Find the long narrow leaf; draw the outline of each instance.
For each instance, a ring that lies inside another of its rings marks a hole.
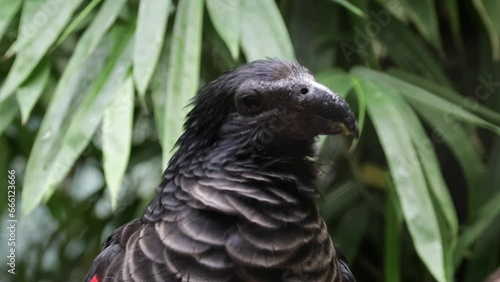
[[[429,92],[422,88],[386,74],[365,68],[357,67],[352,72],[371,81],[378,81],[379,84],[384,84],[388,89],[395,88],[408,99],[422,104],[434,109],[440,111],[445,115],[454,117],[460,120],[479,126],[489,129],[500,134],[500,127],[479,117],[457,105]]]
[[[127,44],[130,37],[118,38],[117,32],[113,32],[114,37],[110,35],[109,40],[103,40],[102,45],[95,49],[89,61],[79,69],[71,69],[66,80],[60,82],[54,98],[56,102],[51,103],[35,142],[34,147],[27,166],[23,196],[22,213],[26,214],[39,204],[44,195],[50,195],[57,183],[64,178],[81,151],[85,146],[94,131],[107,104],[108,100],[113,98],[115,93],[111,88],[121,80],[118,74],[128,71],[125,58],[118,59],[120,55],[128,56],[127,52],[119,49],[130,50],[123,45]],[[69,105],[71,97],[66,97],[64,92],[57,92],[66,89],[73,95],[73,91],[86,91],[85,100],[74,113],[72,117],[68,118]],[[110,61],[101,75],[97,77],[92,75],[93,72],[100,72],[103,61],[112,50]],[[80,53],[67,68],[74,67],[79,67],[80,60],[86,58],[87,54]],[[96,38],[90,35],[79,45],[82,51]],[[97,80],[91,87],[85,86],[88,81],[89,76]],[[119,44],[116,48],[109,44],[110,39]],[[122,70],[111,73],[116,64]],[[62,126],[63,120],[69,120],[67,125]],[[55,98],[61,95],[69,100]],[[99,95],[102,92],[106,94]],[[58,104],[61,108],[57,108]]]
[[[156,125],[156,129],[160,144],[163,144],[163,138],[164,120],[166,101],[167,82],[168,76],[169,43],[164,45],[161,52],[160,59],[153,77],[151,98],[153,102],[153,111]]]
[[[469,140],[469,137],[463,125],[455,120],[435,110],[428,109],[425,105],[420,104],[415,107],[418,112],[427,123],[431,125],[434,131],[432,133],[437,142],[444,142],[448,145],[461,167],[469,190],[468,197],[468,207],[469,211],[474,211],[479,207],[475,195],[479,192],[476,187],[482,187],[485,171],[485,167],[477,151]]]
[[[339,243],[342,247],[343,255],[347,258],[347,261],[354,261],[366,232],[370,216],[370,211],[367,204],[362,203],[353,206],[353,207],[345,212],[338,225],[332,231],[332,236],[338,244]]]
[[[241,4],[242,0],[206,0],[209,15],[214,26],[217,31],[226,44],[234,60],[237,59],[239,55],[240,22],[242,10],[241,9]]]
[[[242,10],[243,10],[241,22],[241,40],[242,48],[246,57],[247,61],[251,61],[268,57],[276,57],[289,60],[294,60],[295,56],[290,38],[282,17],[274,1],[260,0],[254,0],[252,1],[243,1]]]
[[[2,102],[0,102],[0,136],[4,131],[11,123],[18,111],[19,110],[17,102],[15,97],[11,96],[6,100]]]
[[[348,0],[330,0],[342,6],[351,12],[360,17],[367,18],[366,14],[358,7],[352,3]]]
[[[457,268],[459,264],[464,255],[467,250],[482,233],[492,224],[498,224],[498,220],[500,216],[500,193],[496,193],[495,197],[491,198],[487,203],[483,205],[475,217],[471,220],[471,224],[465,228],[465,230],[458,242],[454,258],[455,265]]]
[[[139,12],[135,38],[133,57],[133,75],[141,100],[144,100],[146,89],[153,74],[160,55],[166,30],[171,2],[170,0],[158,0],[156,1],[141,1],[139,4]]]
[[[441,48],[441,40],[438,22],[438,18],[435,5],[434,0],[428,0],[412,1],[406,0],[402,2],[407,10],[407,13],[416,26],[420,33],[436,48]]]
[[[473,0],[474,5],[487,29],[490,40],[493,57],[496,61],[500,60],[500,19],[498,16],[498,12],[500,9],[500,1],[492,0]]]
[[[51,65],[49,61],[43,61],[34,71],[27,81],[17,89],[16,95],[19,105],[21,111],[21,115],[23,124],[27,122],[32,109],[42,93],[47,83],[49,78]]]
[[[413,109],[400,97],[395,97],[393,100],[401,110],[401,114],[406,122],[409,133],[421,163],[422,167],[424,173],[431,192],[437,200],[438,204],[436,208],[441,209],[446,219],[447,227],[449,228],[450,236],[447,240],[452,240],[456,239],[458,228],[458,220],[452,200],[442,174],[436,154],[431,141],[426,134],[424,129]]]
[[[18,11],[20,7],[22,2],[20,1],[4,0],[0,0],[0,7],[2,7],[0,10],[0,41],[3,37],[4,33],[6,30],[13,17],[15,16]]]
[[[390,69],[388,73],[424,89],[428,90],[430,92],[438,95],[460,106],[469,111],[474,113],[488,121],[500,127],[500,113],[494,111],[474,103],[475,100],[479,100],[481,97],[475,93],[467,97],[465,97],[446,86],[441,85],[426,79],[398,69]]]
[[[418,254],[435,279],[439,281],[447,281],[446,276],[443,245],[436,215],[421,166],[411,140],[404,118],[387,93],[394,93],[390,88],[381,88],[368,81],[358,77],[359,83],[355,84],[355,90],[366,96],[369,115],[374,125],[385,153],[394,182],[405,220],[407,224]]]
[[[172,153],[172,149],[176,141],[181,136],[183,120],[189,110],[187,106],[190,98],[194,96],[198,87],[201,58],[201,42],[203,15],[203,0],[186,0],[180,2],[177,10],[172,38],[172,45],[170,50],[168,74],[165,109],[163,129],[163,139],[162,143],[163,153],[163,164],[166,165]]]
[[[401,233],[403,218],[394,185],[389,179],[388,183],[390,183],[386,198],[385,230],[384,255],[384,281],[389,282],[397,282],[401,281],[401,262],[400,258],[401,254]]]
[[[111,199],[112,207],[116,209],[120,185],[126,170],[129,159],[131,146],[133,121],[134,103],[134,89],[133,80],[130,76],[121,83],[118,92],[119,92],[104,113],[102,129],[103,157],[103,162],[105,177]]]
[[[446,277],[451,282],[453,275],[453,268],[451,259],[458,235],[458,220],[452,200],[440,168],[438,160],[431,141],[427,136],[423,127],[413,109],[399,96],[394,96],[393,100],[397,105],[400,111],[400,115],[404,117],[411,138],[414,145],[424,173],[427,181],[428,187],[435,200],[435,205],[436,213],[441,231],[444,252],[445,254],[444,258],[446,270]]]
[[[79,26],[91,13],[98,5],[102,0],[92,0],[72,21],[68,26],[62,33],[60,37],[58,39],[54,44],[55,47],[64,42],[66,38],[76,30]]]
[[[50,46],[52,45],[71,18],[72,14],[80,4],[82,0],[69,0],[67,1],[56,1],[57,4],[50,10],[50,14],[44,10],[36,11],[47,17],[46,24],[38,27],[34,23],[34,18],[29,21],[25,21],[21,27],[21,30],[26,29],[36,29],[31,31],[33,34],[25,34],[18,38],[19,42],[27,42],[18,52],[16,58],[0,91],[0,102],[4,100],[14,93],[17,88],[31,73],[46,53]]]
[[[105,110],[119,93],[120,85],[125,78],[131,65],[131,56],[133,48],[133,32],[131,27],[127,27],[126,31],[117,29],[115,34],[120,42],[110,59],[102,73],[86,95],[81,103],[76,110],[64,135],[62,145],[55,157],[53,161],[54,165],[50,179],[49,186],[53,187],[63,180],[80,154],[87,145],[102,119]],[[46,193],[50,194],[51,190]]]
[[[420,37],[407,26],[395,19],[391,19],[388,15],[378,14],[381,19],[377,21],[380,25],[380,32],[376,34],[377,36],[387,49],[387,56],[391,58],[398,65],[404,69],[421,75],[442,84],[447,85],[451,84],[443,68],[440,64],[436,56],[430,51],[422,38]]]
[[[74,52],[59,81],[36,138],[27,165],[23,192],[35,190],[47,184],[54,154],[61,146],[64,128],[66,128],[65,121],[69,120],[69,116],[72,112],[70,108],[71,103],[78,94],[89,92],[91,81],[96,80],[103,67],[105,61],[110,54],[116,43],[111,37],[101,40],[111,25],[115,20],[125,0],[116,0],[112,1],[106,1],[92,23],[79,40]],[[29,207],[31,194],[23,195],[23,199],[27,206],[22,208],[25,214],[31,210],[40,200],[34,199]]]

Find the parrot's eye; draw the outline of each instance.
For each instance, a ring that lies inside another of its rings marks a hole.
[[[241,113],[246,114],[253,114],[258,112],[262,109],[263,103],[261,95],[257,92],[250,92],[252,93],[247,93],[242,95],[237,98],[236,105],[237,110]]]

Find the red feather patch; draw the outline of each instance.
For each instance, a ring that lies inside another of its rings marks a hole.
[[[90,281],[91,282],[99,282],[99,279],[97,275],[98,274],[94,275]]]

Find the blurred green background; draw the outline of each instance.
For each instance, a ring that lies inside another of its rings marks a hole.
[[[247,62],[267,57],[297,60],[313,71],[318,80],[346,98],[357,114],[362,133],[358,143],[342,136],[318,139],[320,176],[318,186],[323,195],[319,203],[334,240],[341,245],[358,281],[484,281],[500,264],[500,0],[422,0],[141,0],[0,0],[0,184],[6,188],[8,168],[15,170],[17,199],[16,275],[7,274],[7,200],[1,202],[1,281],[81,281],[104,239],[118,226],[140,215],[152,196],[189,108],[185,106],[199,87],[229,69]]]

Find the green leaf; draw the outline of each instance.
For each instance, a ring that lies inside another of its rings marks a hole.
[[[461,36],[460,15],[457,0],[445,0],[447,1],[443,1],[443,3],[446,7],[443,12],[445,12],[448,16],[449,23],[453,34],[454,40],[456,44],[460,45],[460,48],[463,48],[463,45],[461,41]]]
[[[75,50],[58,83],[35,140],[27,165],[23,191],[38,191],[39,187],[47,187],[52,167],[52,163],[54,156],[61,146],[63,135],[67,127],[67,123],[74,109],[70,106],[79,94],[88,92],[92,81],[97,80],[104,66],[103,65],[117,43],[113,37],[109,36],[101,40],[118,15],[125,0],[105,1],[91,25],[86,30],[76,45]],[[41,196],[36,194],[23,196],[23,213],[26,214],[34,208],[40,201]]]
[[[226,44],[234,60],[237,59],[239,55],[240,25],[241,11],[241,4],[242,0],[206,0],[208,12],[214,27]]]
[[[164,141],[163,134],[165,109],[167,96],[166,96],[168,73],[168,66],[169,44],[164,44],[161,53],[159,62],[157,66],[156,71],[153,78],[152,88],[152,92],[151,96],[153,104],[153,112],[155,120],[156,126],[156,131],[161,145]]]
[[[458,232],[458,221],[454,206],[446,184],[444,180],[432,142],[428,137],[423,126],[412,108],[400,97],[395,97],[394,101],[400,109],[400,114],[403,116],[419,159],[428,184],[429,189],[436,199],[437,203],[436,208],[441,209],[446,218],[447,228],[449,228],[449,235],[448,240],[455,240]]]
[[[406,10],[402,8],[402,3],[398,1],[399,2],[396,2],[392,0],[379,0],[377,1],[386,8],[384,10],[391,12],[398,20],[402,22],[407,23],[409,19],[408,20],[409,17]]]
[[[361,188],[359,183],[353,181],[349,181],[342,184],[333,191],[321,198],[320,208],[322,216],[327,223],[343,214],[348,207],[355,202],[355,201],[361,193]]]
[[[125,78],[131,65],[131,56],[133,48],[133,40],[131,26],[126,30],[117,29],[115,36],[119,42],[117,48],[111,56],[102,73],[98,78],[89,91],[85,94],[84,99],[75,111],[74,116],[72,116],[67,130],[64,135],[62,145],[53,161],[55,167],[59,166],[56,172],[54,169],[50,181],[50,185],[55,185],[62,181],[71,168],[74,162],[86,146],[100,123],[106,109],[119,93],[121,83]]]
[[[398,69],[390,69],[388,73],[396,77],[404,80],[410,83],[427,90],[460,106],[469,111],[474,113],[488,121],[500,127],[500,113],[496,112],[478,104],[477,100],[479,100],[483,97],[475,93],[475,96],[471,95],[466,97],[456,92],[451,88],[436,83],[431,81]]]
[[[386,156],[404,216],[416,250],[419,256],[436,280],[441,281],[447,281],[444,260],[444,251],[436,213],[433,206],[431,197],[429,193],[423,171],[405,123],[401,111],[392,100],[391,96],[396,95],[391,88],[381,88],[358,75],[359,81],[354,86],[356,91],[360,92],[366,97],[368,112],[373,123]]]
[[[51,65],[50,61],[42,61],[38,67],[34,71],[24,84],[19,87],[16,94],[19,105],[21,111],[22,123],[24,124],[26,123],[35,104],[38,100],[44,89],[48,81],[50,73]]]
[[[54,44],[54,46],[58,46],[60,44],[65,41],[66,38],[76,30],[79,26],[89,15],[98,5],[102,0],[92,0],[72,21]]]
[[[491,277],[500,264],[500,258],[497,252],[491,250],[500,250],[500,231],[500,224],[492,224],[484,230],[480,236],[475,239],[475,241],[471,247],[469,252],[467,252],[465,268],[465,275],[464,281],[468,281],[475,282],[473,281],[499,282]],[[500,217],[495,220],[500,223]]]
[[[468,226],[464,228],[464,231],[458,242],[454,258],[455,265],[457,268],[464,255],[467,250],[483,232],[493,224],[498,224],[498,219],[500,215],[500,193],[495,193],[497,194],[484,204],[479,211],[470,222],[471,222]]]
[[[360,17],[367,18],[367,15],[359,8],[355,5],[350,2],[351,1],[345,0],[330,0],[342,6],[351,12]]]
[[[422,0],[418,1],[404,0],[402,2],[406,10],[408,15],[411,20],[415,25],[421,34],[436,48],[442,48],[441,43],[441,39],[440,35],[439,26],[434,0]]]
[[[439,111],[428,108],[424,105],[420,104],[415,106],[416,110],[433,129],[433,137],[436,143],[444,142],[448,145],[461,167],[469,190],[468,197],[468,207],[469,211],[477,210],[478,204],[475,196],[477,187],[482,187],[485,171],[485,167],[478,152],[474,147],[463,125],[460,123]]]
[[[458,235],[458,221],[454,205],[441,171],[438,160],[431,141],[428,137],[422,125],[414,111],[407,102],[397,95],[393,100],[399,107],[401,116],[405,117],[407,127],[414,145],[422,168],[426,178],[428,187],[435,200],[434,206],[437,211],[438,221],[442,237],[443,247],[445,254],[444,258],[446,269],[446,277],[451,282],[453,275],[453,268],[451,258]]]
[[[109,192],[113,209],[116,209],[119,191],[122,179],[125,173],[129,159],[131,146],[133,122],[134,102],[134,91],[133,78],[130,76],[122,82],[118,90],[119,95],[116,95],[113,101],[104,112],[103,123],[102,127],[103,163],[105,177]]]
[[[27,43],[34,39],[38,30],[48,23],[47,20],[47,15],[45,12],[48,6],[44,0],[25,0],[22,6],[20,20],[17,37],[15,41],[6,53],[6,56],[9,57],[16,53],[21,49],[25,47]],[[34,20],[35,16],[42,17],[43,21],[37,22],[35,24]],[[60,4],[56,9],[60,9],[61,8]]]
[[[17,102],[15,97],[11,96],[6,100],[2,102],[0,102],[0,136],[4,131],[8,126],[9,126],[19,110]]]
[[[500,19],[498,16],[498,11],[500,11],[500,1],[494,0],[473,0],[474,5],[487,29],[490,40],[491,47],[494,61],[500,60]]]
[[[403,219],[401,209],[397,197],[394,185],[388,178],[389,188],[387,194],[386,203],[384,247],[384,281],[389,282],[397,282],[401,281],[401,252],[400,248],[401,244],[401,232]]]
[[[253,61],[259,59],[263,59],[267,57],[275,57],[288,60],[295,60],[295,56],[292,44],[289,35],[282,17],[274,1],[262,0],[255,0],[253,1],[243,1],[242,7],[241,32],[241,43],[243,51],[246,57],[247,61]]]
[[[445,85],[451,85],[446,73],[435,55],[428,50],[428,47],[422,39],[407,26],[395,19],[386,16],[378,15],[382,19],[376,21],[380,30],[379,34],[377,38],[382,42],[387,50],[387,56],[391,58],[400,67],[413,73],[417,73],[429,79]],[[369,36],[366,27],[364,37]]]
[[[0,91],[0,103],[8,98],[31,73],[35,68],[46,53],[49,48],[57,38],[59,34],[69,21],[74,11],[80,4],[82,0],[70,0],[62,2],[55,1],[56,4],[49,4],[53,1],[45,2],[39,8],[34,15],[35,19],[38,15],[45,18],[44,25],[36,26],[33,18],[21,22],[20,30],[31,30],[28,32],[20,32],[20,36],[17,41],[21,46],[18,50],[16,58]],[[29,6],[30,1],[28,0],[25,6]],[[50,9],[45,6],[52,5]]]
[[[402,94],[411,102],[416,102],[430,108],[441,112],[443,116],[446,116],[447,118],[454,117],[459,120],[479,126],[483,127],[492,131],[500,134],[500,127],[493,124],[465,110],[461,107],[438,96],[431,93],[424,89],[406,82],[397,78],[372,70],[364,68],[354,68],[352,72],[371,81],[377,81],[378,84],[382,84],[389,88],[393,88],[398,90]]]
[[[18,0],[0,0],[0,7],[2,7],[0,10],[0,41],[3,37],[4,33],[9,25],[9,24],[18,11],[21,6],[22,1]]]
[[[110,58],[106,66],[100,75],[82,97],[83,101],[78,104],[76,109],[72,109],[72,117],[67,116],[68,105],[69,101],[54,100],[45,117],[28,162],[23,193],[22,213],[26,215],[41,202],[43,197],[50,197],[55,187],[66,175],[81,152],[88,143],[99,123],[106,108],[116,95],[119,84],[125,77],[131,62],[132,39],[133,25],[125,30],[118,27],[112,30],[110,38],[118,46],[110,46],[103,41],[105,52],[98,48],[94,58],[97,62],[103,62],[102,53],[111,52]],[[60,127],[62,116],[52,111],[57,104],[63,106],[62,111],[66,110],[64,115],[69,124]],[[72,79],[78,79],[82,73],[76,72],[70,79],[65,86],[74,91],[76,87],[81,88],[82,86],[74,85]],[[86,73],[96,67],[89,61],[90,65],[78,70]],[[52,120],[60,124],[46,124],[46,120]],[[59,94],[56,89],[55,99]]]
[[[189,101],[195,94],[198,88],[201,59],[201,44],[203,13],[203,1],[199,0],[186,0],[180,2],[178,6],[175,20],[169,59],[169,61],[165,109],[163,129],[163,139],[162,143],[163,153],[163,164],[166,165],[172,154],[172,149],[176,141],[181,135],[183,121],[189,110],[187,106]]]
[[[342,246],[342,251],[348,262],[349,261],[354,261],[362,241],[365,235],[370,215],[370,211],[365,203],[354,205],[354,206],[345,212],[338,225],[336,225],[332,232],[332,236],[339,245]]]
[[[141,1],[139,4],[139,11],[136,30],[133,57],[133,75],[141,101],[144,100],[146,89],[153,74],[160,55],[167,25],[171,1],[169,0],[160,0],[156,1]]]

